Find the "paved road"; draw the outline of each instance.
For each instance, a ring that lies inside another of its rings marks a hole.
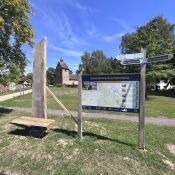
[[[15,97],[20,96],[22,93],[23,95],[23,92],[19,93],[21,92],[15,92],[17,93],[7,94],[9,95],[0,96],[0,102],[11,99]],[[25,90],[24,93],[25,94],[31,93],[33,91],[31,90]]]
[[[92,118],[102,118],[114,120],[120,120],[125,121],[138,122],[138,117],[134,116],[120,115],[109,114],[99,113],[83,113],[83,117]],[[162,117],[146,117],[145,120],[146,123],[159,125],[170,126],[175,126],[175,119],[171,119]],[[48,109],[47,112],[48,114],[53,115],[59,116],[66,115],[65,111],[59,110]],[[18,112],[27,112],[31,113],[32,111],[32,109],[30,108],[25,108],[9,107],[5,107],[6,108],[14,110]],[[73,111],[70,111],[72,115],[72,116],[77,117],[77,112]],[[0,109],[3,108],[3,107],[0,107]]]

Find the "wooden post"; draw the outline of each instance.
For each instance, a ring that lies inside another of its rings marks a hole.
[[[23,85],[23,97],[24,95],[24,83]]]
[[[21,84],[19,84],[20,92],[20,98],[22,94],[21,90],[22,92],[21,88]]]
[[[138,145],[139,149],[144,149],[145,145],[144,144],[144,131],[145,115],[145,92],[146,88],[144,87],[146,87],[145,83],[146,85],[146,63],[142,63],[144,64],[141,64],[140,77],[140,104],[139,121],[139,126],[138,131],[139,129],[138,136]],[[144,58],[146,58],[146,50],[142,49],[141,48],[141,52],[144,53]]]
[[[78,76],[78,138],[81,139],[82,139],[82,72],[80,72]]]
[[[39,43],[35,45],[34,50],[34,57],[33,70],[33,74],[32,93],[32,116],[35,117],[43,118],[47,118],[47,114],[46,112],[47,108],[46,95],[46,46],[47,40],[48,39],[44,38]]]

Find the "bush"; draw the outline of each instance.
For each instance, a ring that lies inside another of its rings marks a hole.
[[[63,84],[59,83],[55,84],[56,87],[63,87]]]

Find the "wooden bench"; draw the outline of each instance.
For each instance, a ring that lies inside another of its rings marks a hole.
[[[55,120],[49,119],[40,118],[32,117],[27,117],[23,116],[18,118],[17,118],[11,121],[10,123],[18,126],[25,127],[37,127],[49,129],[51,127],[55,125]]]

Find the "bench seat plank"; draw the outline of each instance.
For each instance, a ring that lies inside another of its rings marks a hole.
[[[47,128],[51,127],[55,125],[55,120],[49,119],[40,118],[32,117],[27,117],[23,116],[18,118],[17,118],[11,121],[10,123],[16,125],[21,125],[31,127],[31,126],[42,127]]]

